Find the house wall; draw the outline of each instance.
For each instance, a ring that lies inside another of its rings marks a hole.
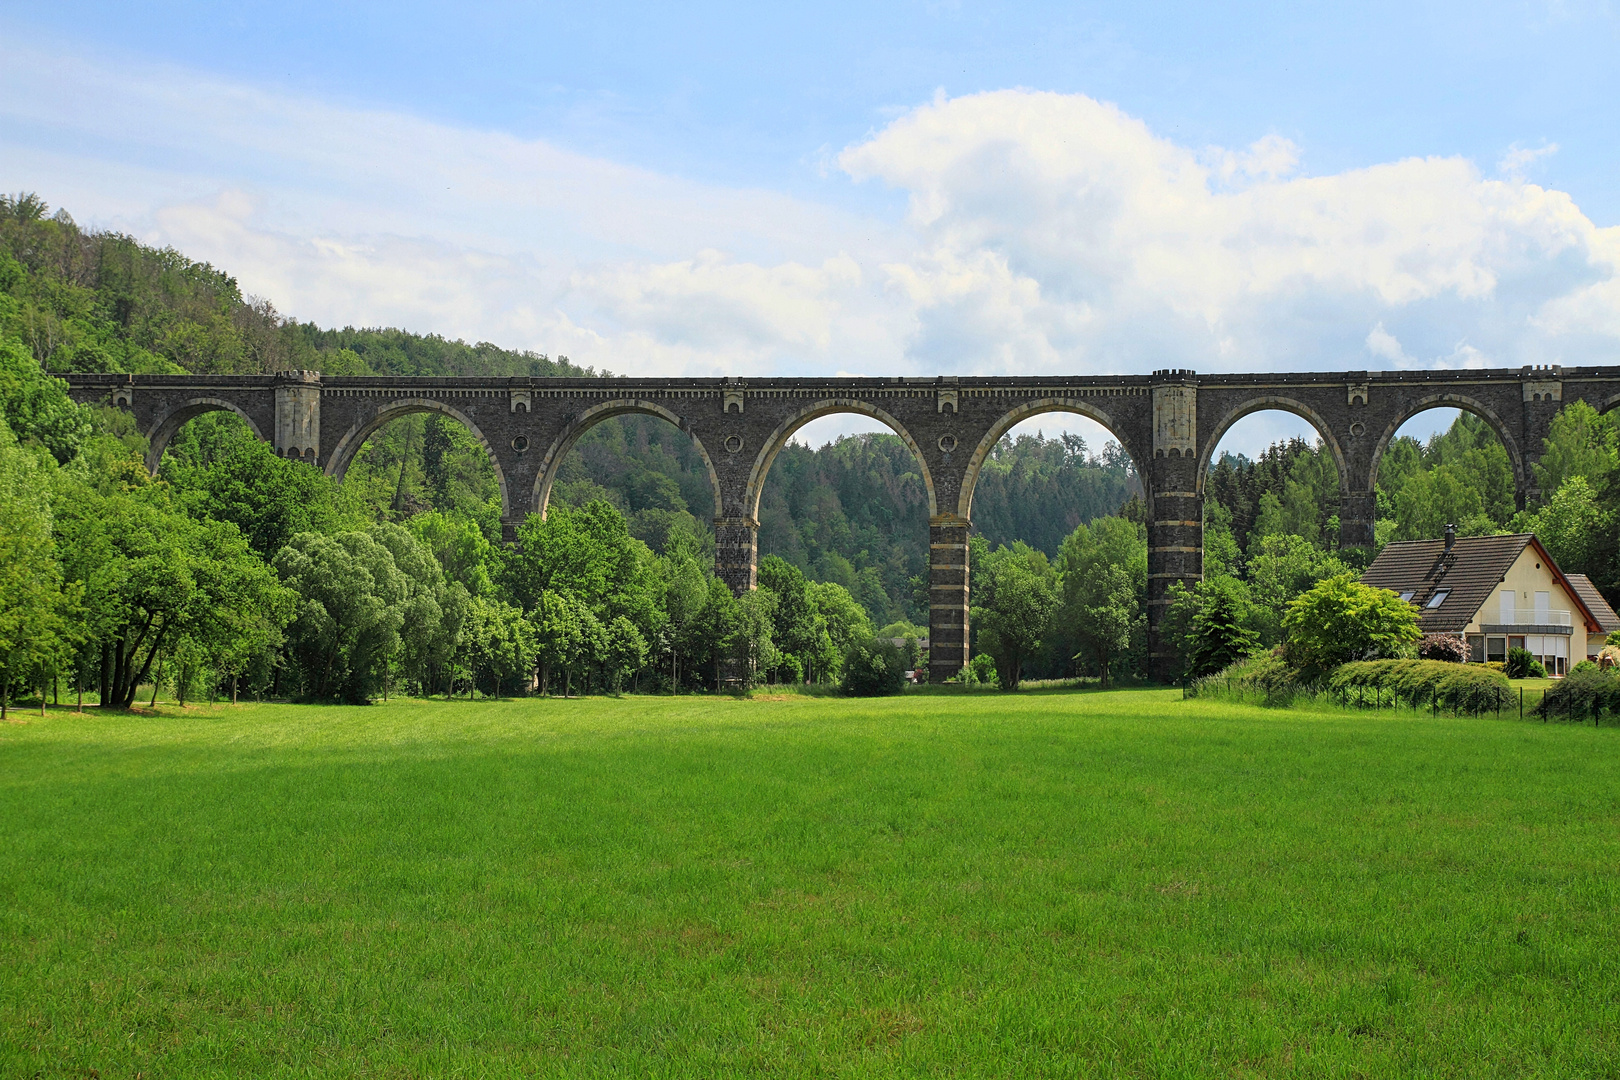
[[[1522,611],[1535,609],[1535,592],[1542,591],[1550,593],[1548,610],[1569,612],[1571,624],[1568,651],[1568,665],[1572,666],[1588,657],[1586,627],[1578,602],[1557,580],[1542,556],[1533,544],[1527,546],[1467,626],[1465,635],[1481,635],[1483,626],[1500,624],[1500,593],[1508,589],[1514,589],[1516,607]],[[1594,636],[1594,646],[1601,646],[1602,634]]]

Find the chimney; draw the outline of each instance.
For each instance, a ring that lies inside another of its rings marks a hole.
[[[1444,535],[1445,545],[1445,549],[1447,553],[1451,552],[1455,544],[1457,538],[1456,533],[1457,526],[1454,524],[1448,524],[1445,528]]]

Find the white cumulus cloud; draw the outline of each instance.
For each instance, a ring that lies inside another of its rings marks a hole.
[[[1114,106],[1082,96],[1012,90],[932,101],[843,153],[839,162],[857,180],[878,181],[907,192],[917,252],[885,270],[918,311],[912,350],[1004,369],[1137,370],[1161,365],[1200,368],[1357,367],[1367,355],[1400,362],[1365,338],[1365,326],[1397,313],[1420,342],[1416,355],[1509,363],[1583,360],[1587,345],[1573,336],[1605,332],[1604,304],[1614,281],[1615,230],[1598,230],[1565,195],[1517,179],[1485,179],[1474,164],[1461,158],[1412,158],[1324,176],[1300,175],[1297,148],[1274,135],[1238,152],[1181,147]]]

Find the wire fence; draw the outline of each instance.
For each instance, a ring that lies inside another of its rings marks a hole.
[[[1505,716],[1531,720],[1602,724],[1605,719],[1615,723],[1617,709],[1600,695],[1555,694],[1548,688],[1513,688],[1505,693],[1491,687],[1474,687],[1448,692],[1432,689],[1410,692],[1386,686],[1359,686],[1336,690],[1252,685],[1244,681],[1216,676],[1182,683],[1183,699],[1202,697],[1286,707],[1335,707],[1345,710],[1364,710],[1464,717]]]

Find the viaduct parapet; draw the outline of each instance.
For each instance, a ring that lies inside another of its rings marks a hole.
[[[890,427],[916,456],[929,500],[931,678],[937,682],[957,672],[968,658],[968,547],[975,483],[988,453],[1012,426],[1046,412],[1069,412],[1089,417],[1111,432],[1130,456],[1146,491],[1149,510],[1148,636],[1156,670],[1164,672],[1170,656],[1158,632],[1172,582],[1201,579],[1204,483],[1215,447],[1232,423],[1255,411],[1281,409],[1311,422],[1336,460],[1340,485],[1340,546],[1372,546],[1378,461],[1399,427],[1427,408],[1457,407],[1482,417],[1498,435],[1513,466],[1520,507],[1538,500],[1533,468],[1562,403],[1582,398],[1602,412],[1620,402],[1620,366],[1435,371],[1200,375],[1186,369],[1120,377],[760,379],[333,377],[303,370],[262,376],[66,375],[75,400],[127,408],[149,440],[148,467],[155,471],[166,446],[186,420],[214,409],[234,412],[283,456],[298,458],[340,481],[366,439],[389,421],[414,412],[443,413],[464,425],[486,449],[499,479],[506,539],[528,513],[544,513],[559,466],[575,442],[597,422],[630,412],[661,417],[689,434],[706,464],[716,496],[717,574],[739,593],[755,586],[759,502],[771,461],[800,426],[830,413],[861,413]]]

